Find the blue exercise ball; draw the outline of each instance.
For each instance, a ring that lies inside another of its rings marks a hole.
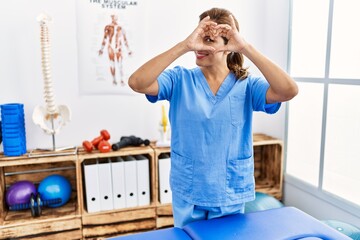
[[[42,201],[50,200],[55,199],[61,199],[61,203],[51,204],[47,206],[49,207],[59,207],[65,205],[69,200],[71,196],[72,190],[70,181],[65,177],[61,175],[53,174],[55,175],[50,175],[43,179],[40,183],[38,187],[38,191],[40,195]]]
[[[255,200],[245,203],[245,213],[260,211],[266,210],[268,209],[279,208],[284,206],[281,202],[272,196],[269,195],[264,193],[258,192],[256,192],[256,196]]]

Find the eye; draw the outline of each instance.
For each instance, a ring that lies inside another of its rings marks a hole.
[[[214,42],[211,38],[207,36],[207,37],[204,38],[204,41],[207,42]]]

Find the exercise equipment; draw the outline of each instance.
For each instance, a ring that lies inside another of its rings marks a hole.
[[[65,205],[69,200],[71,196],[72,190],[71,185],[68,179],[63,176],[56,174],[52,175],[50,175],[43,179],[40,183],[38,187],[38,193],[40,194],[42,201],[47,201],[53,199],[61,199],[61,202],[54,204],[53,203],[49,204],[48,203],[48,207],[59,207]]]
[[[0,120],[0,146],[2,142],[2,124]]]
[[[129,146],[139,146],[143,144],[143,145],[148,146],[150,143],[151,142],[147,139],[144,140],[138,137],[136,137],[133,135],[129,136],[125,136],[121,137],[119,142],[115,143],[112,145],[112,149],[115,151],[120,149],[121,148]]]
[[[6,192],[6,197],[5,197],[7,205],[10,206],[18,204],[22,204],[29,203],[31,195],[31,194],[36,195],[37,191],[35,186],[32,182],[24,180],[16,182],[9,187]]]
[[[27,152],[26,145],[25,120],[24,115],[24,105],[20,103],[8,103],[6,104],[0,105],[1,113],[1,132],[3,144],[4,154],[6,156],[19,156]]]
[[[286,239],[291,240],[336,240],[350,240],[350,238],[309,215],[294,207],[284,207],[243,214],[234,214],[219,218],[208,220],[203,220],[191,223],[181,228],[176,227],[117,237],[109,239],[116,240],[154,240],[161,239],[184,240],[219,240],[240,240],[244,239],[259,240],[269,239],[274,240]]]
[[[31,216],[36,217],[41,216],[42,211],[42,207],[46,206],[49,207],[59,207],[67,203],[70,199],[72,190],[70,182],[64,177],[60,175],[54,174],[55,175],[50,175],[42,180],[39,185],[37,190],[33,183],[25,180],[19,181],[10,186],[6,192],[6,202],[8,206],[10,211],[16,211],[20,210],[31,209]]]
[[[82,144],[85,150],[90,153],[92,152],[94,148],[98,149],[99,151],[103,153],[108,152],[111,150],[111,145],[106,141],[110,139],[110,135],[108,131],[106,130],[101,130],[100,132],[100,136],[99,136],[95,138],[90,142],[91,141],[83,141],[83,143]]]
[[[42,208],[40,207],[47,206],[61,203],[62,200],[60,198],[52,199],[47,200],[43,201],[39,193],[36,194],[36,198],[35,196],[32,192],[28,203],[25,203],[10,205],[9,208],[10,211],[16,211],[20,210],[31,209],[31,214],[34,218],[35,217],[41,216],[42,212]]]
[[[351,239],[356,240],[360,240],[360,228],[357,227],[351,224],[347,223],[337,220],[322,220],[322,222],[326,224],[336,230],[350,237]]]
[[[279,208],[284,206],[281,202],[272,196],[264,193],[258,192],[256,192],[256,197],[254,201],[248,202],[245,203],[245,213],[253,212],[257,211],[261,211],[275,208]]]

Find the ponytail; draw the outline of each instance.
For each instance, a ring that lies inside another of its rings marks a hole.
[[[227,59],[227,66],[231,72],[233,72],[236,76],[237,79],[241,80],[245,79],[248,75],[248,68],[244,68],[243,66],[244,58],[242,54],[234,52],[232,52],[228,54]]]

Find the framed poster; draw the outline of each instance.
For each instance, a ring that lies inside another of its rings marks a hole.
[[[146,17],[145,7],[138,1],[102,0],[76,0],[77,25],[78,61],[78,73],[79,85],[81,94],[132,94],[133,92],[128,85],[128,78],[144,61],[141,54],[146,48],[146,43],[145,39],[146,33],[143,29],[148,29],[144,25]]]

